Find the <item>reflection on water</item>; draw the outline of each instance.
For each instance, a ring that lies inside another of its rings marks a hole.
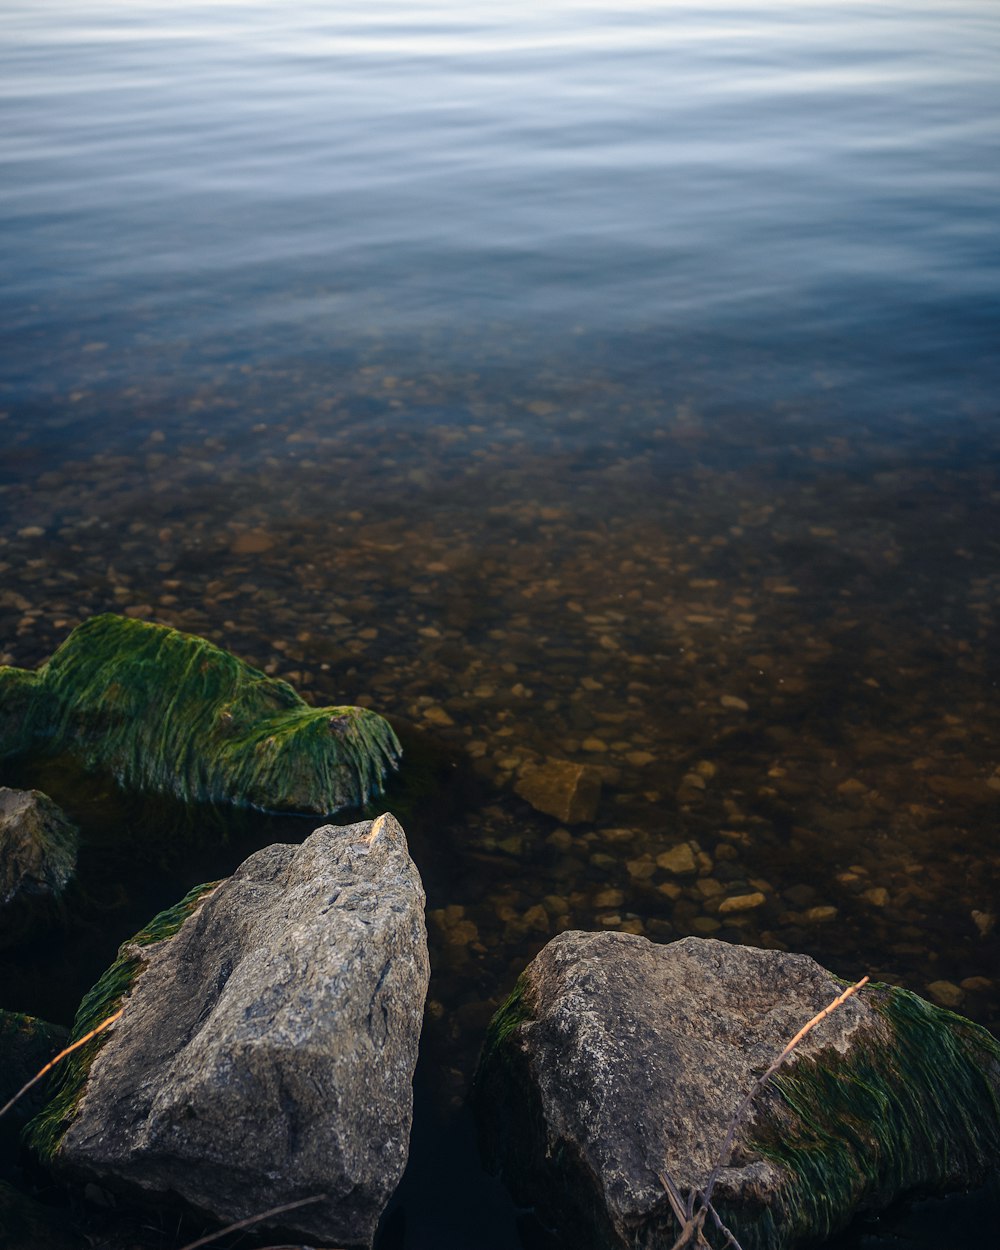
[[[4,249],[0,489],[0,662],[34,666],[86,615],[111,608],[201,633],[325,703],[349,699],[375,706],[454,758],[449,785],[405,821],[426,883],[434,967],[421,1098],[426,1122],[459,1106],[484,1024],[530,954],[564,927],[623,929],[666,941],[689,932],[809,952],[839,973],[901,982],[1000,1031],[997,816],[1000,793],[997,627],[1000,473],[997,386],[1000,21],[987,3],[630,4],[354,6],[200,3],[83,5],[8,3],[2,15],[0,246]],[[543,756],[594,764],[603,780],[596,820],[570,829],[533,810],[515,791],[521,769]],[[465,1244],[473,1217],[446,1231],[412,1195],[406,1244]],[[507,1216],[489,1233],[508,1248]],[[180,883],[163,873],[164,903]]]

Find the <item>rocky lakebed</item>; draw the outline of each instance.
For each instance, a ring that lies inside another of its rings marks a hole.
[[[692,836],[650,848],[628,827],[596,826],[607,766],[538,753],[518,762],[507,787],[434,741],[425,722],[391,724],[370,706],[314,706],[291,687],[202,638],[128,615],[86,619],[39,668],[0,667],[0,948],[5,970],[0,1016],[1,1099],[13,1098],[56,1053],[70,1052],[4,1111],[0,1223],[4,1247],[181,1247],[241,1225],[217,1243],[358,1248],[408,1245],[403,1227],[415,1191],[434,1172],[476,1155],[483,1161],[469,1198],[518,1222],[522,1245],[622,1250],[703,1246],[782,1250],[824,1242],[893,1208],[907,1221],[904,1200],[995,1187],[1000,1149],[1000,1044],[986,1027],[953,1010],[977,990],[942,980],[925,996],[876,977],[853,984],[772,934],[754,942],[738,921],[772,905],[770,885],[735,872],[749,838],[744,826],[720,831],[710,850]],[[625,891],[610,883],[595,891],[596,925],[573,926],[583,900],[551,891],[494,909],[496,921],[531,945],[487,973],[491,936],[464,905],[428,906],[423,876],[447,879],[457,823],[474,802],[494,828],[477,853],[500,866],[527,830],[542,831],[551,866],[589,846],[595,866],[614,865],[636,889],[675,905],[672,924],[628,915]],[[787,932],[833,920],[806,889],[785,899]],[[703,759],[680,782],[697,797],[712,782],[715,766]]]

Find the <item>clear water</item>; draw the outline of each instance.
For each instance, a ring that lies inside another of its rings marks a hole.
[[[869,972],[935,996],[1000,1032],[998,598],[1000,590],[1000,233],[1000,16],[992,2],[526,3],[82,3],[6,0],[0,21],[0,662],[34,666],[87,614],[117,609],[203,633],[323,701],[366,701],[462,762],[436,813],[412,816],[413,847],[428,887],[435,976],[420,1097],[425,1158],[447,1149],[485,1022],[527,958],[560,928],[628,928],[661,941],[692,932],[807,951],[844,976]],[[448,1219],[427,1177],[408,1182],[406,1245],[514,1244],[512,1215],[476,1217],[486,1182],[465,1176]],[[565,833],[515,794],[521,766],[542,754],[601,768],[603,795],[595,820]],[[47,1001],[44,976],[13,1005],[63,1015],[150,898],[138,887]],[[682,839],[704,855],[697,876],[674,878],[654,861]],[[762,893],[762,906],[720,913],[720,899]],[[163,904],[176,898],[177,866],[162,876]],[[444,1154],[459,1171],[471,1152]]]

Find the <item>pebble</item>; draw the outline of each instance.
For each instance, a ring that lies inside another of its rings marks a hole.
[[[946,980],[937,980],[927,984],[926,989],[932,1000],[939,1005],[949,1009],[954,1009],[960,1006],[965,996],[964,992],[958,985]]]
[[[45,534],[45,528],[38,526],[28,526],[22,528],[17,531],[18,537],[27,539],[40,537]]]
[[[889,891],[883,887],[872,887],[862,892],[860,897],[874,906],[881,908],[887,906],[889,899]]]
[[[691,927],[698,933],[704,936],[708,936],[716,932],[722,927],[720,922],[711,916],[699,915],[694,918],[691,923]]]
[[[694,854],[689,844],[681,842],[670,850],[660,853],[656,858],[656,862],[659,867],[675,875],[684,875],[693,873],[698,869]]]
[[[802,913],[802,918],[804,922],[814,924],[830,922],[836,918],[838,914],[838,908],[830,905],[810,907]]]
[[[451,726],[455,724],[453,718],[442,708],[435,705],[423,710],[422,715],[423,719],[429,723],[434,725],[445,726]]]
[[[719,905],[718,910],[720,914],[728,914],[752,910],[762,906],[766,903],[766,896],[759,892],[732,896],[723,900]]]
[[[234,554],[259,554],[272,550],[275,546],[275,540],[265,530],[253,529],[241,533],[235,536],[230,545],[230,551]]]
[[[632,879],[638,881],[647,881],[655,875],[657,868],[656,862],[651,855],[648,855],[626,861],[626,870]]]
[[[749,705],[744,699],[731,695],[723,695],[720,699],[720,703],[722,707],[733,710],[745,711],[749,711]]]

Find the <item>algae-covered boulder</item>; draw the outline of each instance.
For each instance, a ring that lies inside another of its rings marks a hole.
[[[275,1206],[321,1195],[323,1199],[282,1215],[270,1223],[324,1245],[367,1246],[406,1163],[412,1114],[412,1082],[429,973],[422,886],[399,824],[387,813],[373,822],[317,829],[301,846],[275,844],[254,854],[227,880],[195,891],[120,950],[119,958],[83,1002],[73,1030],[80,1038],[121,1007],[122,1017],[67,1060],[58,1092],[27,1133],[30,1145],[63,1177],[158,1202],[182,1200],[187,1206],[222,1223],[250,1218]]]
[[[476,1107],[489,1163],[501,1171],[518,1202],[534,1206],[568,1244],[603,1250],[671,1250],[679,1231],[660,1177],[671,1177],[684,1195],[704,1188],[719,1158],[734,1113],[744,1096],[801,1027],[842,992],[843,984],[808,957],[690,938],[664,946],[627,934],[567,932],[552,940],[526,969],[513,994],[493,1020],[476,1079]],[[744,1250],[785,1250],[823,1240],[861,1211],[879,1209],[905,1193],[971,1186],[985,1179],[1000,1161],[1000,1044],[984,1030],[901,989],[879,985],[863,989],[815,1027],[753,1099],[719,1175],[711,1201]],[[710,1221],[703,1230],[712,1245],[728,1244]]]
[[[169,628],[107,614],[80,625],[37,672],[0,667],[0,761],[11,756],[66,756],[85,769],[109,772],[125,789],[172,794],[185,801],[229,802],[261,808],[323,814],[364,803],[379,791],[387,771],[396,765],[401,748],[390,724],[369,709],[350,707],[311,708],[285,682],[269,678],[206,640]]]
[[[45,905],[59,898],[73,874],[76,864],[78,830],[54,802],[40,791],[22,791],[0,786],[0,947],[19,937],[44,911]]]

